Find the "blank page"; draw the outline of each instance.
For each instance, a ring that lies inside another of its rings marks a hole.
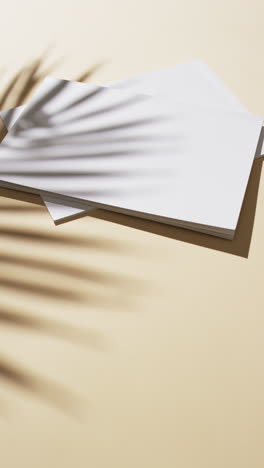
[[[236,226],[261,128],[263,118],[244,113],[211,110],[176,102],[172,99],[134,95],[131,91],[107,89],[89,85],[48,78],[43,83],[29,105],[1,145],[2,169],[1,179],[31,189],[87,201],[97,206],[108,207],[124,212],[128,210],[135,214],[174,224],[178,221],[211,226],[222,229],[234,230]]]

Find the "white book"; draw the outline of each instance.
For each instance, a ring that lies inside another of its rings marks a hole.
[[[169,94],[174,95],[176,99],[181,99],[186,102],[191,99],[206,106],[212,106],[222,108],[229,110],[243,111],[247,112],[246,110],[238,100],[226,87],[222,82],[210,69],[206,64],[200,61],[195,61],[189,63],[179,64],[172,68],[154,72],[147,73],[133,78],[108,85],[117,87],[128,88],[147,94]],[[75,216],[88,210],[81,209],[59,204],[53,196],[42,198],[50,214],[55,223]],[[13,110],[2,112],[0,115],[9,130],[23,109],[23,106]],[[93,209],[91,206],[89,210]]]
[[[203,107],[177,101],[173,96],[151,97],[135,94],[130,90],[110,89],[52,78],[46,78],[28,106],[22,113],[1,145],[1,180],[5,181],[5,186],[47,195],[54,195],[68,204],[75,203],[81,208],[91,205],[183,227],[232,239],[234,235],[264,117],[254,116],[245,111],[237,112]]]

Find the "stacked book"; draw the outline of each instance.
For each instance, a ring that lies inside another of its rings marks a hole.
[[[123,213],[185,228],[233,240],[254,158],[262,154],[262,131],[263,117],[251,114],[204,63],[195,61],[104,86],[91,85],[49,77],[44,80],[27,106],[0,113],[9,131],[0,146],[0,184],[5,187],[40,194],[55,222],[97,208]]]

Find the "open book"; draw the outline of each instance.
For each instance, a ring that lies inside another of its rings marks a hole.
[[[109,89],[47,77],[2,144],[0,152],[1,162],[1,180],[5,182],[5,186],[56,197],[67,204],[85,208],[90,205],[151,219],[231,239],[233,238],[262,125],[263,118],[247,113],[221,110],[178,101],[172,96],[151,97],[134,93],[131,89]]]

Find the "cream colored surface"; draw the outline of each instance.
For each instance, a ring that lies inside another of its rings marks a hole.
[[[260,179],[255,221],[248,259],[247,254],[261,163],[256,161],[242,215],[238,235],[234,243],[216,240],[152,223],[134,220],[127,217],[102,213],[55,227],[39,200],[25,196],[23,201],[15,200],[16,194],[2,190],[0,202],[1,229],[0,234],[1,283],[0,306],[1,329],[0,390],[1,465],[5,468],[83,467],[110,468],[194,468],[262,468],[264,463],[263,443],[264,423],[263,317],[264,217],[264,180]],[[202,58],[223,78],[251,111],[264,112],[263,2],[259,1],[134,1],[16,1],[2,2],[1,43],[1,63],[11,71],[37,55],[50,43],[54,43],[53,57],[66,56],[58,69],[57,76],[71,77],[94,62],[105,58],[110,60],[94,80],[108,81],[194,58]],[[61,323],[62,328],[27,321],[34,328],[22,327],[22,315]],[[20,373],[30,373],[32,379],[27,379]]]

